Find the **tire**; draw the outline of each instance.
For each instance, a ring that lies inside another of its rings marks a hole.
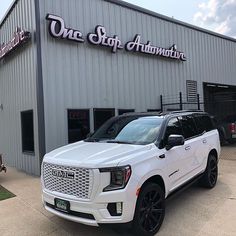
[[[220,143],[222,146],[227,144],[227,140],[225,138],[223,134],[220,134]]]
[[[156,234],[159,230],[163,222],[165,214],[165,197],[164,192],[160,186],[158,184],[154,183],[148,183],[142,187],[141,191],[137,200],[133,223],[132,227],[134,235],[145,236],[151,236]]]
[[[210,154],[208,158],[208,161],[206,169],[202,178],[200,182],[203,187],[211,189],[214,188],[217,182],[218,174],[218,165],[217,158],[213,155]]]

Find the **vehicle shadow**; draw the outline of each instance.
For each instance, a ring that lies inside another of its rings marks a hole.
[[[197,183],[183,192],[177,195],[167,202],[165,220],[157,236],[168,236],[197,235],[203,227],[205,225],[212,219],[219,209],[231,195],[231,191],[229,187],[223,182],[219,179],[217,184],[215,188],[210,190],[200,187]]]
[[[231,192],[228,186],[219,179],[217,184],[215,188],[211,190],[208,190],[200,187],[196,184],[189,188],[183,192],[173,197],[167,201],[166,214],[164,222],[157,236],[168,236],[197,235],[205,224],[213,217],[224,202],[231,196]],[[58,217],[54,216],[51,220],[60,226],[70,235],[102,236],[121,235],[127,236],[132,235],[129,230],[122,229],[122,231],[116,231],[111,227],[91,227],[79,224],[64,220]]]

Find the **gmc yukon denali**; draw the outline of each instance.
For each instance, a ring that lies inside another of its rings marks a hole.
[[[45,155],[42,165],[42,191],[43,203],[47,211],[71,221],[93,226],[98,226],[104,224],[119,224],[127,223],[132,224],[132,229],[136,235],[155,235],[161,227],[165,214],[165,199],[187,185],[197,180],[205,187],[211,189],[216,185],[218,173],[218,163],[220,152],[219,134],[208,114],[200,111],[180,111],[166,113],[130,113],[115,117],[109,120],[87,139],[57,149]]]

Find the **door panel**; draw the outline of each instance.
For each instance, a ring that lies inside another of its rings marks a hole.
[[[165,157],[167,165],[166,168],[167,177],[169,178],[170,187],[170,191],[171,191],[177,187],[182,180],[183,176],[184,171],[185,173],[185,168],[184,164],[185,160],[183,153],[185,152],[184,146],[177,146],[179,147],[175,147],[167,151],[166,149],[165,152]]]
[[[186,168],[184,176],[185,179],[188,179],[193,176],[193,172],[200,166],[199,160],[198,162],[197,157],[201,152],[201,147],[202,145],[201,140],[198,134],[197,128],[194,120],[192,116],[188,115],[186,116],[179,117],[180,122],[182,126],[185,140],[185,147],[186,163],[185,161]]]
[[[184,146],[177,146],[167,151],[165,148],[164,154],[166,159],[167,165],[166,169],[167,175],[169,179],[170,185],[170,189],[172,189],[176,187],[181,180],[183,175],[184,175],[185,166],[184,155],[183,155],[185,151]],[[165,131],[164,140],[163,139],[164,146],[166,146],[168,142],[168,137],[173,134],[182,135],[183,135],[183,133],[182,128],[178,119],[176,118],[172,118],[168,123]]]

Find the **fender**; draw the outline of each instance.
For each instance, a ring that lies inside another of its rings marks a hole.
[[[149,179],[154,176],[160,176],[163,180],[165,188],[165,197],[167,197],[169,190],[169,182],[168,178],[164,173],[163,171],[159,169],[155,169],[146,173],[147,174],[142,175],[142,171],[141,168],[143,167],[137,167],[137,170],[135,167],[135,173],[140,173],[137,177],[136,175],[138,181],[137,190],[142,187],[145,182]]]

